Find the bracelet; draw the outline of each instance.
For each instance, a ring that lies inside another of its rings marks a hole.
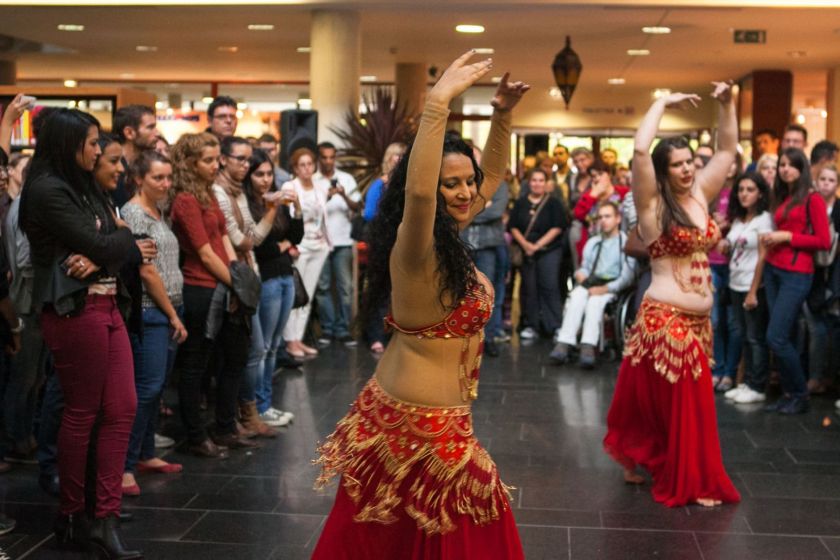
[[[15,328],[10,328],[10,332],[13,334],[20,334],[24,328],[24,323],[22,319],[18,317],[18,324]]]

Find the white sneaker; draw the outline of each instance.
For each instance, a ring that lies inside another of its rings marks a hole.
[[[288,411],[284,411],[271,407],[270,410],[274,412],[272,413],[278,416],[283,416],[287,417],[290,421],[294,419],[295,415],[292,413]]]
[[[160,434],[154,433],[154,443],[156,448],[169,448],[175,446],[175,440],[166,436]]]
[[[286,417],[281,414],[280,415],[276,414],[274,409],[268,409],[263,413],[259,415],[260,420],[266,424],[272,427],[282,427],[288,425],[290,420]]]
[[[520,338],[526,340],[531,340],[536,338],[537,334],[534,329],[530,327],[525,327],[519,334]]]
[[[724,393],[724,397],[727,399],[734,400],[742,391],[749,387],[744,383],[742,383]]]
[[[835,403],[835,407],[839,412],[840,410],[840,400],[837,400]]]
[[[749,404],[763,402],[766,400],[766,395],[756,391],[747,386],[734,398],[734,402],[738,404]]]

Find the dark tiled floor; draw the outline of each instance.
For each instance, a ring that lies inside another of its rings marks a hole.
[[[709,510],[698,507],[667,509],[653,502],[647,489],[623,485],[619,468],[600,450],[618,363],[609,361],[593,372],[545,364],[549,345],[544,342],[529,347],[504,349],[501,358],[484,360],[480,397],[474,408],[477,433],[496,461],[506,483],[514,485],[513,506],[528,560],[639,559],[840,560],[840,422],[830,398],[816,399],[811,413],[794,419],[764,414],[758,406],[737,408],[719,399],[718,412],[724,456],[731,476],[743,495],[743,503]],[[310,489],[317,472],[311,464],[316,442],[330,432],[376,365],[367,352],[336,347],[306,365],[303,373],[285,373],[276,386],[278,403],[296,413],[295,423],[276,440],[251,453],[239,453],[224,462],[207,461],[172,452],[170,457],[185,464],[183,475],[139,477],[142,496],[125,501],[136,521],[125,525],[125,535],[152,559],[193,559],[292,560],[308,558],[332,503],[332,494],[320,495]],[[56,503],[36,485],[34,467],[21,467],[0,478],[0,496],[7,514],[18,520],[18,530],[0,538],[0,547],[15,559],[74,559],[82,556],[56,550],[50,531]],[[177,424],[165,428],[177,436]]]

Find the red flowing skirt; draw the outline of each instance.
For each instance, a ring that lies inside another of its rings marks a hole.
[[[695,314],[645,298],[635,323],[629,333],[612,403],[607,416],[608,431],[604,441],[605,450],[628,470],[640,465],[651,473],[653,480],[652,495],[656,501],[670,507],[681,506],[704,498],[739,503],[740,495],[724,470],[719,440],[710,367],[711,327],[708,315]]]
[[[398,400],[386,394],[372,377],[334,432],[319,449],[322,473],[315,487],[322,487],[338,474],[340,481],[336,499],[313,555],[315,560],[393,560],[454,560],[479,559],[519,560],[524,558],[518,533],[509,504],[507,489],[501,482],[495,465],[473,435],[470,407],[427,407]]]

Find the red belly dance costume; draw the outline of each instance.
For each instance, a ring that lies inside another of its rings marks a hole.
[[[508,499],[508,488],[501,483],[495,464],[473,435],[471,406],[431,407],[399,400],[385,393],[373,376],[335,430],[319,448],[321,472],[315,488],[322,488],[336,475],[342,476],[335,501],[312,559],[417,560],[450,559],[523,559],[523,553]],[[483,341],[483,328],[492,313],[493,298],[481,284],[470,289],[456,308],[442,321],[427,328],[408,330],[401,328],[389,313],[385,323],[398,332],[421,339],[458,338],[463,339],[459,375],[462,400],[467,403],[476,398]],[[471,342],[477,335],[479,348],[470,368],[468,362]]]
[[[651,473],[653,480],[652,494],[655,500],[671,508],[704,499],[738,502],[741,497],[723,468],[719,441],[710,368],[712,364],[712,337],[709,313],[693,313],[645,296],[638,317],[629,331],[612,403],[607,418],[608,432],[604,441],[605,450],[628,470],[640,465]],[[674,275],[682,291],[708,294],[712,285],[707,253],[719,240],[719,231],[714,221],[709,217],[705,234],[694,228],[674,226],[667,235],[663,234],[649,246],[650,259],[669,257],[674,261]],[[685,261],[690,262],[688,279],[682,272]]]

